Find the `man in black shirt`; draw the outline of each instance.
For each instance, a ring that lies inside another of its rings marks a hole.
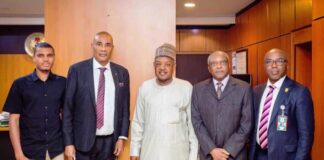
[[[55,160],[64,160],[64,148],[62,136],[61,117],[62,106],[64,98],[66,79],[63,77],[55,75],[51,71],[54,61],[55,56],[54,49],[49,43],[43,42],[36,45],[33,57],[33,61],[35,64],[35,70],[29,75],[16,79],[13,83],[4,106],[4,111],[10,112],[9,127],[10,138],[14,149],[16,160],[23,160],[31,159],[35,160],[46,160],[50,159]]]

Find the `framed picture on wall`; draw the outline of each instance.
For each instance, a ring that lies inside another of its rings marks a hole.
[[[247,70],[248,62],[247,57],[248,51],[249,50],[246,49],[242,50],[236,51],[232,53],[232,74],[247,74]]]

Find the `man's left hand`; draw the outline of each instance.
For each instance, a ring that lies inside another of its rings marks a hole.
[[[117,155],[117,157],[123,152],[124,146],[124,140],[122,139],[118,139],[118,141],[116,143],[114,153],[116,157]]]

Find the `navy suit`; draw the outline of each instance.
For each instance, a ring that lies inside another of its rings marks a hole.
[[[276,100],[274,103],[272,114],[269,122],[268,135],[268,140],[267,159],[272,160],[301,160],[310,159],[310,154],[313,142],[314,136],[314,114],[313,105],[311,97],[309,90],[305,87],[290,79],[286,77],[280,89]],[[258,125],[258,115],[259,117],[261,99],[266,86],[266,84],[258,85],[254,90],[254,97],[255,125],[253,134],[251,137],[250,160],[257,159],[258,152],[260,152],[256,140]],[[284,114],[288,117],[288,122],[287,131],[277,131],[277,118],[282,112],[280,108],[281,104],[285,106]]]
[[[72,65],[69,70],[68,75],[66,93],[63,115],[63,133],[65,145],[74,145],[78,151],[87,152],[94,146],[96,135],[96,103],[94,90],[93,65],[93,59],[89,59],[82,62]],[[113,143],[117,142],[119,136],[128,137],[129,121],[129,105],[130,101],[129,82],[129,75],[127,70],[121,66],[114,63],[110,62],[110,66],[115,86],[115,103],[114,124]]]

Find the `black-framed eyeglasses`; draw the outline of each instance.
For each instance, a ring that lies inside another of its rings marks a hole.
[[[285,59],[278,59],[274,60],[270,59],[266,59],[265,62],[265,63],[267,66],[271,66],[271,65],[275,64],[279,66],[285,65],[284,64],[288,61]]]
[[[222,60],[224,61],[217,61],[219,62],[215,61],[211,62],[208,64],[212,67],[218,66],[219,65],[224,66],[228,65],[228,61],[226,60]]]

